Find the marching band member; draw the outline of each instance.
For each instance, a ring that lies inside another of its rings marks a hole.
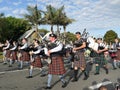
[[[44,88],[47,89],[51,89],[52,88],[51,83],[53,74],[54,75],[59,75],[59,77],[62,82],[63,83],[62,88],[66,87],[67,84],[65,80],[64,79],[63,75],[64,75],[66,71],[64,65],[63,59],[61,53],[59,53],[62,49],[63,48],[63,44],[57,40],[57,36],[55,34],[51,34],[49,35],[50,37],[49,38],[51,43],[48,45],[49,50],[48,51],[48,57],[49,55],[51,59],[51,63],[49,64],[48,77],[47,87]]]
[[[40,56],[40,53],[42,49],[39,45],[40,42],[38,40],[34,39],[33,41],[34,45],[33,50],[29,52],[30,54],[31,59],[30,57],[31,60],[29,61],[31,61],[29,73],[29,76],[26,78],[32,78],[32,75],[33,67],[37,67],[40,68],[41,73],[42,71],[42,67],[43,67]]]
[[[23,67],[23,62],[25,61],[29,62],[30,58],[30,56],[27,50],[28,46],[27,39],[25,38],[23,38],[22,41],[23,46],[19,46],[18,50],[19,48],[20,52],[20,55],[21,53],[20,58],[20,65],[19,69],[22,69]]]
[[[96,73],[93,75],[98,75],[100,70],[100,65],[103,65],[105,70],[106,70],[106,74],[108,74],[107,60],[105,58],[104,52],[108,50],[108,47],[102,42],[102,38],[98,38],[97,40],[98,46],[98,50],[96,51],[98,55],[99,56],[95,58],[95,59]]]
[[[10,55],[11,51],[9,50],[10,48],[10,43],[7,39],[5,45],[6,43],[6,47],[3,47],[3,51],[5,52],[5,57],[4,64],[8,64],[7,63],[6,61],[10,59]]]
[[[86,70],[86,65],[84,53],[84,48],[86,47],[86,43],[81,37],[81,33],[80,32],[76,32],[76,36],[77,40],[75,41],[73,49],[74,55],[74,77],[72,81],[73,82],[77,81],[78,80],[77,76],[79,67],[80,69],[84,74],[85,78],[84,76],[83,80],[87,80],[89,76]]]
[[[17,45],[15,41],[13,43],[13,47],[10,49],[11,53],[10,58],[10,62],[9,67],[11,67],[14,62],[17,61]]]
[[[120,69],[120,44],[117,38],[113,41],[115,41],[113,44],[114,49],[117,50],[116,53],[116,55],[113,59],[113,69],[117,69],[117,65]]]

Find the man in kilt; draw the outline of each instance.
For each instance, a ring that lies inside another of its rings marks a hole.
[[[114,70],[117,69],[117,65],[120,69],[120,43],[118,39],[119,38],[115,38],[115,43],[113,43],[113,47],[115,48],[112,48],[118,51],[116,51],[116,55],[113,59],[113,68]]]
[[[43,72],[42,69],[43,66],[41,61],[40,54],[40,53],[42,49],[39,45],[41,43],[37,40],[35,38],[33,41],[34,45],[31,49],[29,53],[30,53],[30,63],[29,76],[26,78],[32,78],[32,75],[33,67],[41,68],[40,69],[41,74]]]
[[[63,75],[64,75],[66,71],[64,66],[63,57],[62,59],[62,54],[60,53],[63,47],[63,44],[59,41],[57,40],[57,36],[54,34],[50,34],[49,37],[50,35],[49,40],[50,38],[50,44],[48,46],[48,55],[51,59],[51,63],[49,64],[48,77],[47,87],[44,88],[47,89],[51,89],[52,88],[51,83],[53,74],[54,75],[59,75],[59,77],[62,82],[62,88],[66,87],[66,85],[67,85],[65,80],[64,79]]]
[[[85,78],[84,76],[83,80],[87,80],[89,76],[86,70],[86,63],[84,53],[84,48],[86,47],[86,43],[81,37],[81,33],[80,32],[76,32],[76,37],[77,39],[74,43],[73,49],[74,55],[74,76],[72,82],[76,82],[78,80],[77,76],[79,67],[82,72],[83,73],[84,73]]]
[[[20,54],[20,62],[19,60],[20,64],[19,70],[20,69],[24,68],[23,67],[23,62],[27,62],[27,64],[30,60],[30,56],[29,53],[27,49],[28,49],[28,45],[27,40],[28,39],[24,38],[22,40],[22,46],[19,46]]]
[[[14,40],[12,48],[9,50],[11,51],[10,58],[10,62],[9,67],[12,67],[12,65],[16,60],[17,62],[17,45],[15,41]]]
[[[7,63],[6,61],[10,60],[10,53],[11,55],[10,46],[10,42],[7,40],[6,39],[5,47],[3,47],[3,51],[6,51],[5,56],[4,64],[8,64]]]
[[[98,55],[97,54],[97,58],[96,56],[95,59],[96,73],[93,75],[98,75],[100,70],[100,66],[103,66],[106,72],[107,75],[108,73],[107,60],[105,58],[104,52],[108,50],[108,46],[107,46],[102,42],[102,38],[98,38],[97,40],[98,46],[98,50],[96,51]]]

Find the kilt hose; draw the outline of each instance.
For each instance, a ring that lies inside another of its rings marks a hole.
[[[10,59],[13,60],[17,60],[17,51],[11,51]]]
[[[100,53],[98,57],[95,57],[95,64],[104,65],[105,65],[109,62],[105,59],[104,53],[101,54]]]
[[[74,56],[74,66],[79,68],[84,67],[82,68],[86,68],[86,63],[85,59],[84,52],[80,52],[80,51],[74,54],[77,55],[79,59],[80,60],[76,60]]]
[[[120,62],[120,48],[118,51],[117,49],[115,60],[119,60]]]
[[[40,56],[36,56],[35,58],[34,56],[34,60],[35,61],[31,62],[31,65],[35,67],[42,68],[43,67]]]
[[[28,52],[22,51],[21,54],[22,54],[20,58],[20,61],[30,61],[30,56]]]
[[[10,58],[11,52],[10,50],[6,50],[6,55],[5,56],[6,58]]]
[[[55,57],[51,57],[51,63],[49,65],[49,69],[48,73],[51,74],[56,75],[60,75],[65,74],[66,70],[65,69],[63,60],[62,56],[53,56]]]

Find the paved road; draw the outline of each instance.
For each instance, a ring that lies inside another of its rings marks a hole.
[[[95,76],[94,74],[95,70],[95,66],[93,65],[89,65],[88,63],[88,69],[90,72],[90,76],[87,81],[82,80],[83,78],[83,74],[82,76],[80,71],[79,74],[79,79],[78,81],[73,83],[73,82],[70,81],[72,74],[73,76],[73,71],[67,68],[70,66],[70,63],[68,64],[69,63],[65,64],[67,71],[65,78],[68,83],[67,87],[65,88],[61,88],[61,83],[58,78],[58,76],[54,76],[53,79],[52,83],[53,87],[52,90],[97,90],[97,88],[101,85],[106,85],[109,89],[107,90],[114,90],[113,88],[113,84],[118,81],[120,81],[120,71],[119,67],[117,70],[112,70],[112,67],[110,63],[109,66],[109,72],[108,76],[107,73],[106,75],[104,69],[101,68],[100,73],[100,75]],[[28,67],[26,67],[22,70],[18,70],[17,68],[17,64],[14,64],[13,67],[8,67],[8,65],[3,65],[1,62],[0,64],[0,90],[44,90],[44,86],[46,86],[47,80],[47,76],[43,77],[40,77],[40,73],[38,69],[34,69],[33,76],[33,78],[29,79],[26,78],[27,75],[28,77]],[[47,68],[46,64],[44,69],[46,70],[47,73]]]

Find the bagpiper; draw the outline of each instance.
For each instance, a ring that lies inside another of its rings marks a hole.
[[[43,72],[42,66],[43,68],[43,66],[40,55],[42,50],[41,46],[39,45],[40,43],[38,40],[34,39],[33,42],[34,45],[32,47],[29,53],[30,53],[30,63],[29,76],[26,78],[32,78],[33,76],[32,77],[33,68],[36,67],[40,69],[40,71],[42,74],[43,75],[42,71]]]
[[[96,51],[98,55],[95,59],[95,61],[96,71],[94,75],[99,75],[100,71],[99,73],[100,69],[100,67],[103,66],[106,72],[106,74],[110,73],[108,72],[107,61],[105,57],[104,52],[106,52],[108,50],[108,46],[107,46],[103,43],[102,38],[98,38],[97,40],[98,46],[98,50]]]
[[[27,40],[28,39],[24,38],[22,40],[22,46],[20,46],[17,48],[21,51],[19,52],[20,54],[20,58],[19,65],[19,69],[23,69],[23,62],[25,62],[29,63],[30,59],[30,57],[29,53],[27,49],[28,49],[28,45]]]
[[[115,51],[116,49],[115,57],[113,59],[113,68],[114,70],[117,69],[117,65],[120,69],[120,43],[118,39],[119,38],[115,38],[114,42],[115,40],[115,42],[113,44],[113,46],[112,46]]]
[[[17,44],[14,40],[13,42],[13,44],[12,48],[10,48],[11,53],[10,56],[10,62],[9,67],[12,67],[12,65],[16,60],[17,62]]]
[[[52,79],[52,76],[55,75],[59,75],[59,77],[62,82],[62,88],[66,87],[67,84],[65,80],[64,81],[64,77],[63,77],[66,71],[64,65],[62,54],[60,53],[61,49],[62,51],[63,45],[60,41],[57,40],[57,36],[54,34],[50,34],[49,36],[50,44],[48,46],[48,55],[51,59],[51,63],[49,65],[48,75],[48,79],[47,86],[46,85],[45,89],[51,89],[52,87],[51,83]]]
[[[84,52],[86,50],[84,50],[86,46],[86,41],[85,43],[84,39],[81,38],[81,33],[80,32],[76,32],[75,34],[77,39],[74,43],[73,49],[74,55],[74,76],[72,82],[76,82],[78,79],[77,74],[78,76],[78,68],[79,70],[79,67],[82,72],[83,74],[84,72],[84,74],[85,78],[84,76],[83,80],[87,80],[89,76],[87,71],[86,70],[86,64]]]
[[[6,41],[5,45],[6,44],[4,48],[3,46],[3,50],[5,53],[5,57],[4,64],[8,64],[7,63],[6,61],[10,60],[10,56],[11,52],[9,49],[10,49],[10,43],[7,39]]]

